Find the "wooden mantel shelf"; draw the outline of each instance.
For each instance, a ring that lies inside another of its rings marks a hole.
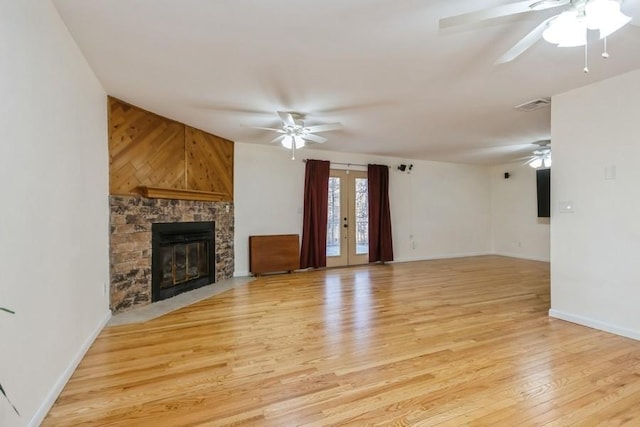
[[[167,188],[144,186],[137,187],[144,197],[152,199],[174,199],[181,200],[204,201],[221,201],[229,197],[226,193],[201,191],[197,190]]]

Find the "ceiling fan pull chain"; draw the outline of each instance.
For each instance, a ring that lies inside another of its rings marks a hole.
[[[603,38],[604,42],[604,50],[602,54],[602,58],[604,59],[608,59],[609,57],[609,55],[607,49],[607,37],[605,37]]]
[[[584,74],[589,73],[588,62],[588,43],[585,43],[584,52],[584,65],[583,72],[586,73]]]

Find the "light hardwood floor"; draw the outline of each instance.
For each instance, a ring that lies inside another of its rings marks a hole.
[[[569,425],[640,425],[640,342],[549,318],[549,264],[494,256],[490,256],[267,276],[145,323],[105,328],[89,351],[42,425],[47,426],[89,425],[128,426],[263,425],[267,426],[326,425],[560,426]]]

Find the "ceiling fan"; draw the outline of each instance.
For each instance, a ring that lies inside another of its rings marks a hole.
[[[549,140],[537,141],[536,144],[540,146],[532,152],[533,153],[525,163],[535,169],[542,168],[548,168],[552,165],[551,152],[551,141]]]
[[[303,147],[307,142],[318,143],[325,143],[328,139],[314,133],[343,129],[342,123],[321,124],[309,126],[305,126],[303,119],[305,118],[304,114],[295,112],[283,112],[279,111],[277,112],[282,122],[282,128],[253,127],[251,128],[273,131],[281,134],[271,141],[279,143],[284,147],[292,150],[292,159],[295,159],[295,150]]]
[[[486,9],[440,19],[440,29],[456,26],[470,24],[490,19],[523,13],[563,7],[561,12],[543,21],[514,45],[509,50],[496,60],[496,64],[506,63],[514,60],[542,38],[561,47],[587,46],[587,30],[598,30],[600,39],[605,39],[604,59],[608,57],[606,50],[606,37],[630,22],[632,18],[622,13],[620,8],[623,3],[626,11],[633,13],[636,0],[526,0]],[[584,71],[589,72],[586,64]]]

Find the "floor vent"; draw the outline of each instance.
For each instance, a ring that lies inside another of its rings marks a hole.
[[[551,102],[550,98],[539,98],[532,100],[516,106],[514,108],[520,111],[529,112],[542,108],[549,106]]]

